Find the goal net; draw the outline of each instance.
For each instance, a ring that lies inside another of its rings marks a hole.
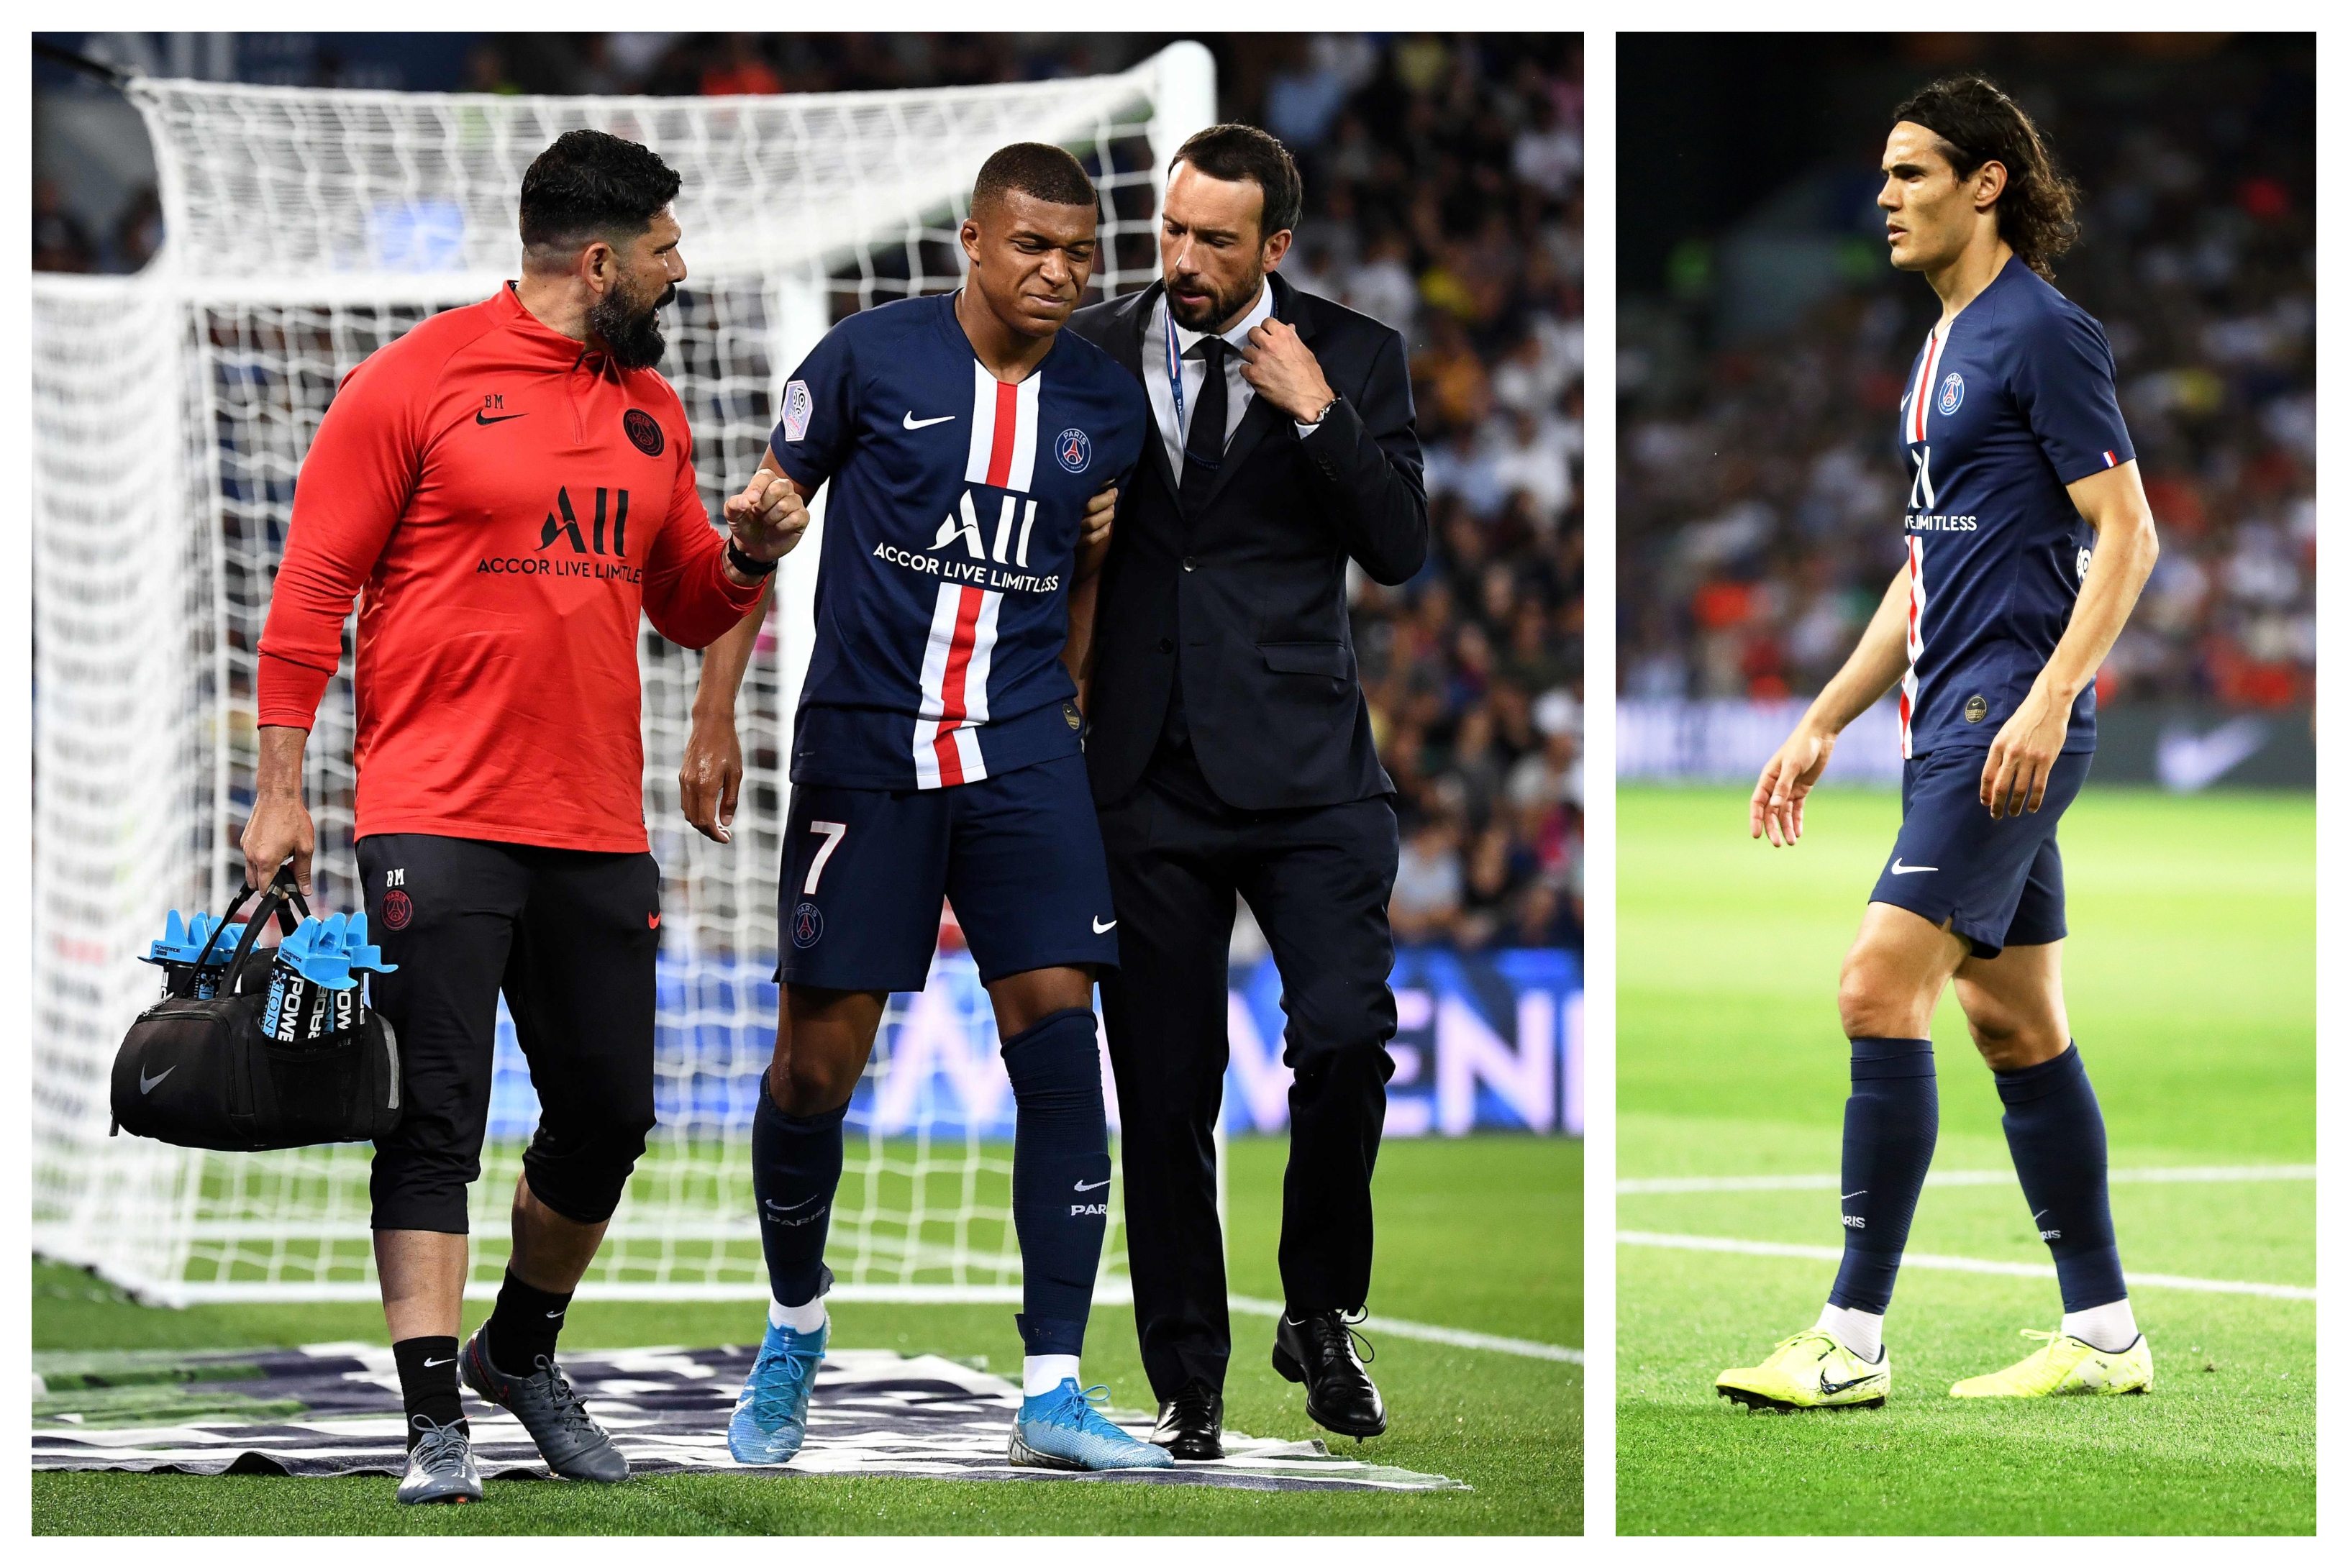
[[[710,99],[561,98],[313,90],[142,79],[129,88],[154,140],[168,242],[153,265],[130,279],[35,275],[32,344],[36,638],[34,1247],[160,1301],[373,1297],[365,1146],[225,1156],[108,1135],[108,1069],[130,1019],[158,993],[157,971],[137,962],[172,909],[221,911],[238,885],[256,753],[254,655],[305,449],[342,376],[430,314],[487,297],[519,266],[515,203],[523,169],[561,131],[594,126],[648,143],[677,169],[689,279],[666,317],[669,375],[692,420],[698,472],[711,512],[756,467],[789,371],[831,324],[856,310],[959,284],[958,227],[979,163],[1008,141],[1050,140],[1078,154],[1103,192],[1099,288],[1117,294],[1154,275],[1156,201],[1171,150],[1214,118],[1213,64],[1202,46],[1184,43],[1120,75],[973,88]],[[645,815],[664,881],[656,1049],[659,1126],[582,1290],[592,1296],[759,1297],[766,1292],[748,1171],[749,1120],[775,1027],[776,883],[792,713],[808,655],[819,533],[789,556],[736,712],[747,771],[731,844],[708,842],[685,824],[675,787],[699,657],[642,631]],[[845,1297],[1015,1299],[1020,1270],[1008,1200],[1012,1102],[984,992],[948,920],[926,991],[894,998],[849,1117],[849,1157],[828,1254]],[[322,706],[307,756],[319,908],[360,908],[354,852],[350,627],[342,667]],[[509,1201],[537,1105],[502,1009],[489,1143],[474,1193],[472,1292],[493,1291],[505,1262]],[[1115,1295],[1125,1275],[1115,1212],[1101,1284]]]

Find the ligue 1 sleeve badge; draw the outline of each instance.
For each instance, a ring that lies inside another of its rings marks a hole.
[[[1938,410],[1943,417],[1953,415],[1962,404],[1964,394],[1964,384],[1961,374],[1952,371],[1943,380],[1938,396]]]
[[[1092,445],[1087,434],[1079,428],[1071,428],[1061,432],[1056,439],[1055,448],[1057,459],[1065,470],[1072,475],[1083,473],[1089,465]]]

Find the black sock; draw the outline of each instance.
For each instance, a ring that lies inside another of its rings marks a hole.
[[[2108,1202],[2106,1140],[2099,1108],[2075,1043],[2054,1059],[2014,1072],[1993,1075],[2005,1109],[2003,1122],[2009,1147],[2036,1229],[2053,1254],[2065,1312],[2082,1312],[2127,1296]]]
[[[1841,1177],[1845,1252],[1828,1303],[1837,1307],[1881,1315],[1887,1311],[1916,1206],[1938,1137],[1937,1084],[1930,1039],[1856,1037],[1850,1040],[1852,1088],[1846,1108]]]
[[[752,1150],[753,1176],[763,1248],[775,1299],[786,1306],[801,1306],[827,1292],[831,1281],[823,1263],[830,1212],[843,1165],[843,1124],[847,1105],[808,1117],[787,1116],[774,1103],[767,1079],[762,1076],[754,1118]]]
[[[1003,1053],[1016,1100],[1013,1211],[1023,1262],[1023,1313],[1016,1318],[1026,1355],[1080,1355],[1106,1230],[1110,1170],[1095,1016],[1087,1009],[1067,1009],[1049,1015],[1025,1032],[1003,1042]]]
[[[455,1336],[417,1336],[394,1343],[393,1349],[401,1385],[405,1412],[411,1419],[407,1433],[408,1446],[413,1448],[417,1437],[411,1418],[421,1415],[440,1427],[463,1419],[457,1367],[458,1342]]]
[[[572,1293],[551,1293],[535,1288],[518,1277],[509,1265],[486,1329],[486,1344],[491,1363],[501,1372],[524,1377],[535,1372],[539,1357],[552,1357]]]

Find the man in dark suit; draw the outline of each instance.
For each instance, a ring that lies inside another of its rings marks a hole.
[[[1275,1334],[1274,1367],[1306,1387],[1308,1413],[1326,1429],[1361,1438],[1384,1431],[1386,1413],[1352,1344],[1372,1275],[1372,1184],[1396,1023],[1387,913],[1399,852],[1391,781],[1377,760],[1350,634],[1345,589],[1349,559],[1383,584],[1406,581],[1425,562],[1429,528],[1405,348],[1398,333],[1278,278],[1301,210],[1302,181],[1285,148],[1260,129],[1231,124],[1200,132],[1175,155],[1161,215],[1161,281],[1143,292],[1078,313],[1070,325],[1132,368],[1148,391],[1158,428],[1119,510],[1099,587],[1086,694],[1087,762],[1110,864],[1122,965],[1101,982],[1121,1117],[1128,1245],[1143,1360],[1161,1405],[1156,1439],[1182,1459],[1220,1456],[1222,1383],[1231,1346],[1213,1140],[1227,1060],[1227,954],[1239,894],[1261,923],[1283,982],[1291,1133],[1280,1258],[1286,1307]]]

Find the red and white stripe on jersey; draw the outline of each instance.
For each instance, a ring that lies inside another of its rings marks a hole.
[[[912,757],[919,789],[929,789],[986,779],[987,768],[976,728],[989,719],[987,691],[1002,593],[965,585],[940,584],[928,638],[921,679],[921,706],[913,734]]]
[[[1934,384],[1933,379],[1941,346],[1940,331],[1936,328],[1928,338],[1927,349],[1919,370],[1917,381],[1911,392],[1906,428],[1906,439],[1912,443],[1925,439],[1927,410]]]
[[[1899,717],[1903,758],[1913,758],[1911,727],[1919,686],[1915,668],[1922,651],[1921,622],[1926,604],[1921,537],[1910,534],[1907,540],[1910,591],[1905,626],[1905,649],[1910,665],[1901,678]]]
[[[1034,373],[1016,385],[999,382],[983,366],[973,360],[975,393],[965,482],[1025,492],[1031,490],[1038,439],[1041,373]]]

